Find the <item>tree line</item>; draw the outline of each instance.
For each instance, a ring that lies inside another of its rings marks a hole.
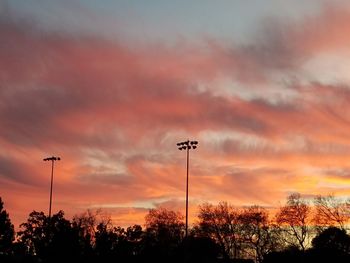
[[[87,211],[68,220],[62,210],[50,217],[43,212],[34,211],[30,213],[26,222],[22,223],[16,232],[0,197],[0,262],[62,262],[67,260],[77,262],[218,262],[251,262],[262,263],[285,262],[350,262],[350,239],[347,226],[350,216],[350,202],[333,196],[317,196],[311,204],[296,193],[288,196],[285,204],[274,211],[258,206],[236,207],[224,201],[218,204],[204,203],[199,206],[198,218],[189,231],[189,236],[185,237],[185,227],[181,213],[162,208],[150,209],[145,217],[145,226],[135,225],[125,228],[113,225],[111,219],[99,211]]]

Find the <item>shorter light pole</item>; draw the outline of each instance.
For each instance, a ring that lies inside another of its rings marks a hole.
[[[188,202],[189,178],[189,150],[192,149],[196,149],[198,144],[198,141],[190,141],[188,140],[183,142],[177,143],[177,145],[179,150],[186,150],[187,154],[187,164],[186,183],[186,219],[185,234],[186,239],[188,235]]]
[[[44,158],[43,161],[50,161],[52,162],[51,177],[50,195],[49,208],[49,218],[51,218],[51,214],[52,200],[53,181],[54,169],[54,162],[57,161],[61,160],[60,157],[51,156],[53,157]]]

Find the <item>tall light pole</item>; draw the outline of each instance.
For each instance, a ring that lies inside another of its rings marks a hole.
[[[192,141],[188,140],[183,142],[177,143],[177,145],[179,150],[186,150],[187,154],[187,164],[186,183],[186,220],[185,233],[185,237],[189,236],[188,235],[188,192],[189,186],[188,188],[189,180],[189,150],[192,149],[196,149],[198,144],[198,141]]]
[[[52,162],[51,177],[50,195],[49,210],[49,218],[51,218],[51,214],[52,200],[53,181],[54,167],[54,162],[57,161],[61,160],[60,157],[51,156],[53,157],[44,158],[43,161],[50,161]]]

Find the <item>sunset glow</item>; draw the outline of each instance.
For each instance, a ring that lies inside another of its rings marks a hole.
[[[63,159],[55,165],[53,212],[63,209],[69,218],[88,209],[102,209],[119,225],[143,224],[147,209],[161,206],[185,212],[186,154],[177,149],[176,143],[188,139],[199,140],[199,148],[190,152],[190,221],[195,220],[198,205],[205,202],[227,201],[238,206],[254,204],[277,208],[291,192],[297,192],[309,197],[324,194],[346,197],[350,195],[350,32],[350,6],[347,1],[310,1],[303,7],[295,1],[246,1],[186,1],[167,1],[168,7],[161,1],[139,4],[122,1],[14,1],[0,2],[0,194],[16,228],[32,210],[48,212],[51,165],[42,159],[54,155]]]

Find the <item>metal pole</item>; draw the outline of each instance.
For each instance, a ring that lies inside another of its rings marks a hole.
[[[189,147],[187,147],[187,170],[186,187],[186,223],[185,236],[187,239],[188,233],[188,198],[189,182]]]
[[[51,156],[53,157],[44,158],[43,161],[50,161],[52,162],[51,173],[51,178],[50,189],[50,193],[49,210],[49,218],[51,218],[52,199],[53,186],[54,170],[54,162],[57,161],[61,160],[61,158],[59,157]]]
[[[54,159],[50,160],[52,161],[52,165],[51,178],[51,183],[50,192],[50,196],[49,211],[49,218],[51,218],[51,214],[52,200],[52,195],[53,185],[53,181],[54,165]]]
[[[186,141],[177,143],[178,149],[181,150],[186,150],[187,152],[187,157],[186,176],[186,217],[185,234],[186,239],[188,236],[188,203],[189,185],[189,150],[192,149],[196,149],[198,145],[198,141],[192,141],[188,140]]]

